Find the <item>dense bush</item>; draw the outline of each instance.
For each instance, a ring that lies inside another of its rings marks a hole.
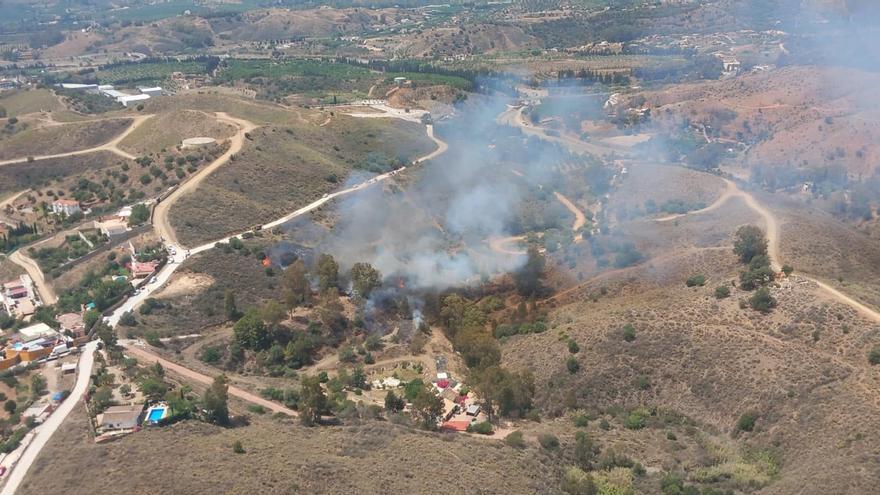
[[[547,433],[543,433],[538,435],[538,441],[542,448],[549,450],[553,450],[558,448],[560,444],[559,439],[555,435]]]

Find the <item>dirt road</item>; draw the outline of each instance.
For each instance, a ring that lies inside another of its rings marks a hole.
[[[582,211],[571,201],[565,196],[558,192],[554,192],[556,198],[560,202],[575,216],[575,220],[572,226],[572,231],[577,231],[583,227],[586,223],[586,218]]]
[[[165,369],[190,380],[209,386],[213,383],[213,378],[184,367],[163,358],[153,353],[147,349],[132,343],[123,343],[124,351],[131,356],[150,363],[159,362]],[[275,413],[280,413],[295,417],[299,415],[297,412],[273,401],[269,401],[251,393],[230,385],[228,388],[228,394],[254,404],[259,405]]]
[[[108,151],[127,159],[135,159],[135,156],[118,148],[118,144],[148,119],[154,116],[151,114],[146,115],[139,115],[132,118],[132,123],[126,130],[107,142],[96,147],[64,153],[12,159],[0,161],[0,166],[26,162],[31,158],[38,160],[66,157],[93,153],[101,151]]]
[[[170,224],[169,213],[171,206],[183,195],[193,190],[212,173],[227,162],[233,154],[239,153],[244,143],[245,134],[258,127],[254,124],[244,119],[234,118],[223,112],[219,112],[215,114],[219,121],[236,125],[240,129],[230,140],[230,145],[227,151],[182,184],[166,198],[156,206],[153,219],[154,229],[159,236],[165,239],[167,243],[179,246],[175,233]]]
[[[0,200],[0,221],[6,220],[5,221],[10,224],[16,223],[10,220],[5,216],[5,212],[7,207],[12,205],[17,199],[26,194],[30,192],[30,188],[25,190],[12,194],[1,202]]]
[[[20,248],[8,256],[9,260],[26,270],[26,271],[33,281],[39,294],[41,299],[45,305],[55,304],[58,300],[54,290],[51,285],[46,282],[43,273],[36,261],[24,254]]]
[[[768,244],[768,254],[773,270],[779,272],[782,266],[780,247],[780,237],[778,223],[774,215],[765,207],[758,202],[750,193],[740,190],[732,181],[724,179],[727,185],[727,190],[713,204],[706,208],[681,215],[676,215],[655,220],[659,222],[667,221],[684,216],[703,213],[717,209],[730,199],[736,197],[741,198],[747,206],[761,217],[764,223]],[[830,298],[853,308],[866,317],[876,322],[880,322],[880,312],[861,303],[828,284],[817,279],[803,274],[798,275],[803,278],[814,282]]]
[[[561,144],[569,148],[572,152],[583,154],[591,154],[599,157],[611,154],[624,155],[630,154],[626,148],[614,148],[584,141],[578,138],[565,133],[561,133],[557,136],[547,134],[547,130],[539,126],[533,125],[525,119],[522,111],[527,107],[509,107],[508,110],[499,115],[495,121],[501,124],[520,128],[524,134],[537,136],[544,140]]]

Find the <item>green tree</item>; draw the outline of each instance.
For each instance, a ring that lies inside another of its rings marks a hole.
[[[131,327],[136,326],[138,323],[136,317],[132,311],[127,311],[121,315],[119,322],[120,325]]]
[[[352,282],[354,291],[363,298],[369,298],[372,291],[381,286],[382,278],[381,273],[368,263],[355,263],[350,270],[350,275]]]
[[[339,267],[332,255],[326,254],[321,254],[317,263],[317,269],[319,281],[319,288],[322,293],[330,289],[338,288],[338,273]]]
[[[227,288],[224,293],[224,313],[227,320],[232,321],[236,320],[238,316],[238,312],[236,304],[235,294],[233,290]]]
[[[545,261],[544,257],[539,252],[537,247],[531,245],[527,252],[527,260],[525,264],[514,276],[515,284],[518,292],[522,295],[528,297],[540,295],[544,290],[542,281],[544,277]]]
[[[304,377],[301,381],[300,399],[299,404],[300,419],[304,425],[311,426],[320,421],[321,415],[327,408],[327,398],[322,388],[320,378],[315,375],[310,377]]]
[[[281,321],[283,321],[287,314],[281,303],[273,299],[269,299],[260,308],[261,319],[271,328],[277,328]]]
[[[97,325],[96,334],[99,339],[103,342],[106,347],[111,349],[116,347],[117,342],[117,338],[114,330],[108,325],[102,322]]]
[[[7,413],[11,414],[15,412],[17,408],[17,404],[15,400],[9,399],[4,404],[4,409]]]
[[[715,289],[715,297],[718,299],[722,299],[726,298],[730,296],[730,291],[729,287],[725,286],[720,286]]]
[[[580,365],[577,359],[572,356],[567,359],[566,363],[566,367],[570,374],[576,374],[580,369]]]
[[[406,403],[404,398],[397,396],[393,391],[389,390],[386,394],[384,404],[387,411],[391,413],[397,413],[401,412],[404,408]]]
[[[421,387],[413,401],[412,412],[414,418],[420,425],[424,429],[432,430],[436,428],[437,424],[443,413],[443,403],[441,398],[435,395],[431,389],[426,385]]]
[[[226,376],[221,374],[215,377],[213,383],[204,394],[202,401],[206,420],[214,424],[225,425],[229,424],[228,399],[228,380]]]
[[[258,351],[268,348],[270,341],[269,335],[257,309],[253,308],[246,312],[233,326],[234,335],[237,342],[244,348],[250,349]]]
[[[775,298],[773,298],[768,289],[762,287],[755,292],[753,296],[749,300],[749,306],[754,310],[766,313],[771,311],[776,306],[777,302]]]
[[[150,209],[146,205],[142,204],[137,204],[132,207],[131,211],[131,215],[129,216],[128,223],[129,226],[135,226],[140,225],[144,223],[149,220],[150,216]]]
[[[285,302],[288,308],[292,309],[308,302],[311,297],[311,288],[306,267],[302,260],[297,260],[286,269],[282,281],[282,294]]]
[[[747,225],[739,228],[735,235],[734,248],[734,252],[740,259],[744,263],[749,263],[755,256],[767,254],[768,242],[763,231],[759,227],[752,225]]]

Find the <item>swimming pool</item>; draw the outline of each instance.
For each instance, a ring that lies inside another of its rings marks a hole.
[[[148,411],[147,420],[150,423],[157,423],[166,416],[167,411],[167,407],[153,407]]]

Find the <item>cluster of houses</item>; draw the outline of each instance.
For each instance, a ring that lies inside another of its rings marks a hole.
[[[132,212],[131,206],[127,206],[120,209],[116,214],[99,217],[93,223],[94,228],[109,238],[124,234],[130,230],[128,220]],[[68,217],[80,213],[89,213],[89,210],[85,210],[82,203],[73,199],[60,198],[55,200],[51,203],[51,210],[54,214],[61,215]]]
[[[486,416],[482,411],[474,393],[468,390],[466,386],[453,378],[447,368],[447,359],[443,356],[439,356],[436,360],[437,372],[436,376],[431,382],[432,391],[443,400],[443,415],[439,424],[441,431],[466,432],[471,424],[487,420]],[[373,380],[371,384],[374,390],[385,390],[399,388],[406,385],[403,381],[395,377],[386,377]]]
[[[0,359],[0,371],[21,364],[27,364],[37,361],[59,358],[69,354],[71,350],[86,340],[86,330],[82,315],[77,313],[68,313],[59,316],[57,320],[60,328],[56,329],[43,322],[38,323],[20,329],[11,335],[2,351],[2,359]]]
[[[83,91],[103,95],[113,99],[125,107],[142,102],[149,99],[163,94],[163,89],[160,87],[138,87],[139,94],[130,94],[117,90],[111,85],[88,84],[70,83],[63,83],[59,85],[64,89],[78,91]]]
[[[3,283],[0,295],[0,301],[6,314],[20,319],[27,320],[34,314],[36,310],[42,303],[36,291],[32,280],[29,275],[23,274],[17,279]]]

